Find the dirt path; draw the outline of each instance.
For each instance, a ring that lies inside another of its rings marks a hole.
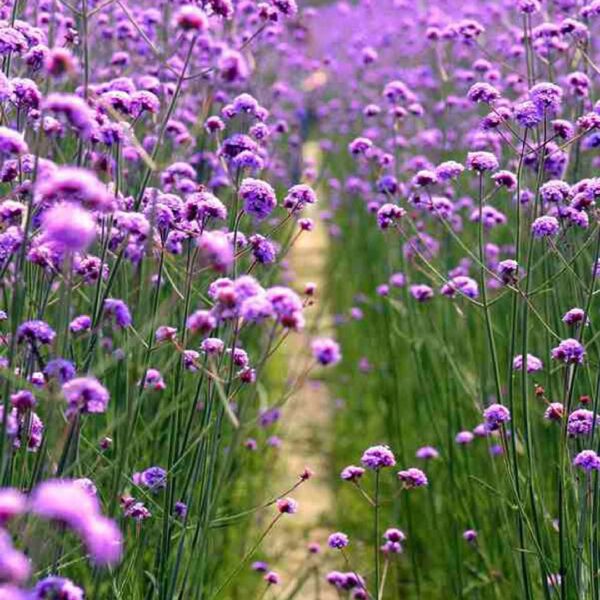
[[[324,575],[332,567],[326,541],[329,531],[323,527],[323,518],[334,511],[334,496],[328,484],[328,464],[332,403],[327,386],[314,379],[308,379],[285,407],[282,436],[284,443],[280,477],[289,482],[291,475],[301,473],[306,466],[315,472],[314,477],[295,492],[293,497],[299,502],[299,511],[293,518],[285,519],[273,540],[277,553],[282,555],[278,569],[282,575],[284,593],[279,596],[285,599],[293,587],[292,582],[311,565],[319,565],[319,583],[314,572],[294,598],[302,600],[327,600],[337,598],[337,594],[324,581]],[[323,209],[317,205],[305,215],[315,220],[315,229],[309,234],[302,235],[294,247],[289,258],[299,288],[309,281],[317,284],[316,304],[305,311],[307,320],[306,331],[310,331],[317,324],[320,330],[327,326],[328,316],[322,314],[322,297],[320,292],[325,276],[327,245],[327,236],[324,224],[319,220],[319,211]],[[290,372],[297,372],[299,352],[305,362],[308,349],[307,340],[299,337],[289,343]],[[307,563],[308,553],[307,547],[310,542],[318,542],[321,546],[321,555],[313,556]],[[313,148],[307,148],[308,153],[314,152]]]

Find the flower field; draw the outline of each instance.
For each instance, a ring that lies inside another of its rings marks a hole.
[[[0,600],[194,600],[477,599],[600,599],[600,339],[597,331],[600,266],[600,95],[600,0],[354,0],[4,0],[0,10]]]

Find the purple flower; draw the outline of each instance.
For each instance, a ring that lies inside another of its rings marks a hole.
[[[584,348],[579,341],[570,338],[560,342],[558,346],[552,349],[551,354],[552,358],[567,364],[583,363],[586,352]]]
[[[3,581],[14,583],[23,583],[29,578],[31,571],[31,565],[28,557],[20,551],[14,548],[9,534],[3,530],[0,530],[0,574]],[[21,600],[22,596],[16,594],[14,595],[1,596],[11,600],[14,598]],[[0,593],[2,588],[0,586]]]
[[[495,155],[489,152],[481,151],[469,152],[467,156],[466,165],[469,170],[473,170],[482,173],[486,171],[492,171],[498,168],[499,164]]]
[[[307,204],[315,204],[317,201],[317,197],[315,191],[309,186],[304,184],[300,184],[294,186],[288,190],[288,193],[283,201],[283,206],[292,212],[296,212],[302,210]]]
[[[535,127],[543,120],[543,114],[538,105],[531,101],[526,101],[518,104],[514,107],[514,113],[515,119],[520,126],[527,129]]]
[[[526,367],[527,373],[531,373],[541,371],[543,368],[543,362],[538,358],[531,354],[527,354]],[[513,360],[513,370],[522,370],[523,366],[523,359],[522,355],[517,355]]]
[[[383,445],[377,445],[371,447],[364,451],[361,460],[362,465],[368,469],[377,470],[386,467],[393,467],[396,463],[394,455],[388,446]]]
[[[490,84],[486,82],[479,82],[472,85],[467,94],[467,98],[474,103],[484,103],[488,104],[500,98],[500,92]]]
[[[406,284],[406,276],[402,273],[398,272],[391,275],[389,279],[389,284],[394,287],[397,288],[401,288],[405,286]]]
[[[260,264],[271,264],[275,262],[277,257],[278,249],[275,243],[269,240],[265,237],[259,234],[254,234],[248,237],[248,241],[252,248],[252,254],[255,260]]]
[[[484,410],[483,415],[486,428],[490,431],[494,431],[500,428],[504,424],[510,421],[511,417],[509,409],[503,405],[495,403]]]
[[[155,492],[166,487],[167,483],[167,472],[162,468],[158,466],[154,466],[146,469],[140,473],[135,473],[132,478],[135,484],[149,489],[151,491]]]
[[[12,129],[0,125],[0,155],[5,159],[16,156],[28,153],[28,147],[21,133]]]
[[[267,300],[271,303],[272,309],[277,319],[285,327],[300,330],[304,325],[304,319],[302,314],[303,306],[302,302],[297,294],[291,289],[280,286],[275,286],[267,290],[266,295]]]
[[[269,585],[276,585],[280,583],[280,577],[277,572],[271,571],[267,573],[266,573],[264,577],[264,579],[267,583]]]
[[[424,302],[429,300],[433,298],[434,294],[432,288],[424,284],[416,284],[410,286],[409,290],[412,297],[416,300],[420,302]]]
[[[208,19],[203,10],[196,6],[192,5],[183,5],[177,12],[174,19],[175,25],[185,31],[203,32],[208,28]]]
[[[216,230],[205,232],[198,238],[197,244],[200,254],[204,262],[208,264],[212,269],[218,272],[224,272],[234,263],[234,250],[227,234],[221,231]]]
[[[573,308],[568,311],[563,315],[562,320],[565,323],[572,326],[577,325],[583,323],[587,320],[584,309],[579,308]]]
[[[103,212],[109,212],[115,209],[115,200],[108,192],[105,185],[97,179],[93,172],[73,167],[63,167],[40,179],[36,191],[38,199],[44,202],[51,203],[55,201],[63,201],[81,205],[90,210],[95,210]]]
[[[559,421],[563,419],[564,413],[564,407],[562,403],[554,402],[549,404],[544,414],[544,419],[551,421]]]
[[[17,341],[20,343],[26,341],[32,344],[38,343],[41,344],[51,344],[56,335],[55,331],[46,323],[40,320],[33,320],[22,323],[17,330]]]
[[[594,428],[594,414],[592,411],[585,409],[578,409],[569,414],[567,425],[567,431],[570,437],[589,436]],[[600,417],[596,416],[595,421],[596,427],[600,421]]]
[[[62,358],[57,358],[49,361],[46,365],[43,372],[47,380],[56,379],[61,385],[69,381],[75,377],[76,371],[75,367],[72,362]]]
[[[278,512],[282,514],[295,514],[298,509],[298,503],[294,499],[290,498],[281,498],[277,500],[276,505]]]
[[[531,228],[533,236],[537,238],[548,237],[553,237],[557,235],[560,229],[559,221],[553,216],[544,215],[546,216],[539,217],[532,223]]]
[[[416,451],[416,457],[420,459],[427,460],[435,459],[439,457],[439,453],[435,447],[429,446],[423,446]]]
[[[87,315],[81,315],[74,318],[69,325],[69,330],[74,334],[89,330],[92,324],[92,319]]]
[[[399,481],[402,482],[405,488],[410,489],[420,487],[424,487],[428,485],[428,480],[424,472],[417,468],[410,468],[408,469],[399,471],[397,474]]]
[[[478,534],[476,530],[473,529],[469,529],[464,531],[463,535],[463,539],[468,542],[471,543],[475,542],[477,538]]]
[[[498,262],[497,272],[501,279],[504,284],[514,284],[517,280],[519,266],[516,260],[509,259]]]
[[[340,475],[341,479],[347,481],[352,481],[354,482],[359,480],[365,473],[365,469],[359,466],[349,465],[343,469]]]
[[[45,519],[60,521],[75,529],[83,528],[91,516],[95,516],[99,511],[99,506],[96,498],[88,493],[79,485],[69,480],[54,479],[45,481],[37,485],[32,494],[29,501],[29,508],[35,514]]]
[[[63,577],[53,576],[48,576],[41,580],[36,584],[32,594],[32,599],[37,600],[49,600],[55,598],[59,598],[62,600],[84,600],[84,590],[76,585],[69,579]]]
[[[407,213],[404,209],[394,204],[388,203],[382,205],[377,212],[377,221],[379,228],[383,230],[386,229],[402,218]]]
[[[105,413],[110,398],[108,390],[101,385],[99,381],[92,377],[81,377],[72,379],[63,385],[62,390],[64,396],[68,403],[67,415],[70,415],[78,412],[89,413]]]
[[[328,544],[330,548],[335,549],[342,549],[346,547],[349,543],[349,539],[347,535],[341,532],[336,532],[331,534],[328,538]]]
[[[70,203],[60,203],[53,206],[44,213],[42,220],[42,229],[45,239],[57,243],[70,252],[80,252],[86,249],[94,240],[96,233],[96,223],[89,212]]]
[[[461,175],[465,168],[463,165],[455,161],[448,161],[441,163],[436,167],[435,172],[437,179],[441,181],[447,181],[455,179]]]
[[[266,573],[268,570],[268,565],[266,562],[262,561],[256,561],[252,563],[251,568],[253,570],[262,573]]]
[[[4,527],[9,520],[16,517],[25,512],[26,508],[26,500],[24,495],[16,489],[10,488],[2,488],[0,491],[0,526]]]
[[[243,202],[244,211],[248,214],[254,217],[257,221],[261,221],[268,217],[277,205],[277,199],[273,188],[266,182],[259,180],[250,178],[246,178],[242,182],[239,189],[239,195]]]
[[[562,89],[558,86],[554,84],[546,82],[542,82],[532,87],[529,92],[530,97],[540,111],[543,111],[549,113],[555,113],[559,111],[561,105],[563,93]]]
[[[104,301],[104,314],[114,320],[116,325],[121,328],[125,328],[130,326],[132,322],[131,314],[128,307],[122,300],[118,299],[109,298]]]
[[[600,471],[600,458],[595,451],[591,450],[583,450],[577,454],[573,461],[573,465],[582,469],[588,472],[595,470]]]
[[[319,364],[326,366],[334,365],[340,362],[341,358],[341,354],[339,344],[330,338],[318,338],[312,341],[311,346],[313,355]]]
[[[452,278],[445,284],[441,288],[440,292],[444,295],[450,297],[454,297],[458,294],[466,296],[473,299],[478,297],[479,291],[477,282],[472,278],[465,276],[458,276]]]
[[[458,433],[455,438],[455,442],[460,445],[464,445],[468,444],[472,442],[474,438],[474,434],[472,432],[468,431],[465,430]]]

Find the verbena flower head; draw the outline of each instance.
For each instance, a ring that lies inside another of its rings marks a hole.
[[[361,458],[361,462],[365,468],[376,470],[387,467],[393,467],[396,463],[394,455],[388,447],[383,445],[376,445],[378,446],[373,446],[365,450]]]
[[[540,371],[543,369],[543,362],[537,357],[531,354],[527,354],[526,365],[526,373],[532,373]],[[523,370],[523,355],[517,355],[513,360],[513,370]]]
[[[96,233],[96,224],[90,213],[84,209],[68,203],[60,203],[53,206],[43,214],[42,229],[45,239],[55,242],[71,252],[80,252],[86,249],[94,240]]]
[[[383,230],[386,229],[402,218],[407,213],[404,209],[394,204],[388,203],[382,205],[377,212],[377,221],[379,228]]]
[[[584,348],[580,342],[572,338],[560,341],[559,345],[552,349],[551,353],[552,359],[568,364],[579,364],[583,363],[586,353]]]
[[[13,488],[2,488],[0,491],[0,526],[2,527],[6,526],[7,522],[25,512],[26,508],[26,497],[20,492]]]
[[[62,390],[64,396],[68,403],[67,414],[70,415],[80,412],[85,413],[103,413],[106,411],[110,396],[108,391],[99,381],[92,377],[81,377],[72,379],[63,385]]]
[[[566,312],[562,317],[562,321],[568,325],[575,326],[583,323],[587,320],[586,315],[584,310],[580,308],[573,308]]]
[[[326,366],[331,366],[340,362],[341,358],[341,354],[339,344],[330,338],[319,338],[312,341],[311,346],[313,355],[319,364]]]
[[[315,204],[317,201],[317,197],[315,191],[309,186],[305,184],[299,184],[290,188],[283,201],[283,206],[292,212],[301,211],[307,205]]]
[[[75,584],[68,578],[51,575],[40,580],[35,586],[32,597],[37,600],[41,600],[53,598],[60,598],[66,600],[84,600],[84,590]]]
[[[477,103],[484,103],[488,104],[500,98],[500,92],[495,87],[488,83],[484,82],[479,82],[472,85],[467,94],[467,98],[472,102]]]
[[[330,548],[335,549],[342,549],[349,545],[349,540],[348,536],[344,533],[340,532],[336,532],[331,534],[328,539],[328,544]]]
[[[468,444],[472,442],[474,438],[474,434],[472,432],[468,431],[465,430],[458,433],[455,438],[456,443],[460,445],[464,445]]]
[[[585,409],[578,409],[569,414],[567,425],[567,430],[570,437],[589,436],[594,428],[599,422],[599,418],[597,415],[594,422],[594,414],[592,411]]]
[[[104,314],[113,319],[116,325],[121,328],[125,328],[132,324],[131,314],[128,307],[125,302],[119,299],[107,298],[104,303]]]
[[[488,431],[495,431],[511,420],[510,410],[502,404],[492,404],[483,411],[484,422]]]
[[[469,529],[464,531],[463,535],[463,539],[468,542],[471,543],[475,542],[478,536],[478,534],[476,530],[472,529]]]
[[[544,414],[544,419],[551,421],[562,421],[564,414],[564,407],[562,403],[554,402],[549,404]]]
[[[6,159],[14,156],[18,156],[28,152],[28,147],[21,133],[12,129],[0,125],[0,156]]]
[[[531,228],[533,236],[537,238],[552,237],[556,236],[560,230],[559,220],[552,216],[544,215],[546,216],[539,217],[532,223]]]
[[[428,485],[428,481],[427,477],[423,471],[417,468],[411,468],[399,471],[397,474],[399,481],[403,484],[405,488],[410,489],[420,487],[424,487]]]
[[[364,468],[352,465],[349,465],[343,469],[340,475],[341,479],[347,481],[357,481],[363,476],[365,472]]]
[[[441,287],[440,291],[442,295],[449,297],[453,297],[462,295],[473,299],[477,298],[479,294],[479,290],[477,282],[473,279],[469,277],[460,275],[462,276],[454,277]]]
[[[554,84],[546,82],[542,82],[537,84],[530,89],[529,94],[530,98],[540,110],[549,113],[556,113],[560,111],[562,101],[563,93],[562,89],[558,86]]]
[[[426,460],[430,460],[435,459],[439,457],[439,453],[437,449],[431,446],[423,446],[416,451],[416,457],[420,459]]]
[[[478,151],[474,152],[469,152],[467,156],[466,165],[468,169],[481,173],[489,171],[493,171],[497,169],[499,165],[498,161],[495,155],[489,152],[483,151]]]
[[[156,492],[166,487],[167,483],[167,472],[162,467],[156,466],[152,466],[139,473],[135,473],[132,478],[135,484],[146,488],[153,492]]]
[[[295,514],[298,509],[298,503],[294,499],[290,498],[281,498],[277,500],[276,504],[278,512],[282,514]]]
[[[273,188],[265,181],[250,178],[246,178],[242,182],[239,189],[239,195],[243,202],[243,207],[245,212],[259,221],[266,219],[272,212],[277,204],[277,199]]]
[[[578,467],[588,472],[595,470],[600,472],[600,458],[595,451],[591,450],[583,450],[577,454],[573,460],[573,466]]]
[[[21,343],[23,342],[27,342],[31,344],[51,344],[56,336],[55,332],[46,322],[39,320],[26,321],[17,328],[17,341]]]

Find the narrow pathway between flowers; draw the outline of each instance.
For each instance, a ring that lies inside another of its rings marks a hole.
[[[327,560],[326,541],[329,531],[323,526],[324,518],[334,510],[334,495],[328,484],[328,463],[332,411],[332,403],[327,386],[315,379],[308,379],[285,406],[282,435],[284,442],[283,457],[278,474],[281,484],[277,487],[282,489],[307,466],[315,472],[314,477],[292,494],[299,503],[299,512],[291,518],[284,519],[273,540],[276,556],[281,556],[276,567],[282,576],[282,592],[279,597],[287,598],[297,584],[303,583],[302,589],[294,598],[309,600],[327,600],[337,598],[336,594],[325,582],[324,577],[328,569]],[[315,230],[300,237],[289,256],[291,268],[296,277],[296,283],[299,289],[308,281],[317,284],[316,303],[306,311],[306,335],[310,336],[316,330],[323,334],[328,325],[329,317],[323,310],[324,298],[322,294],[327,248],[327,235],[319,214],[322,206],[316,205],[307,215],[315,221]],[[300,338],[291,336],[287,349],[290,376],[298,373],[298,365],[306,363],[310,345]],[[320,544],[322,553],[317,557],[310,557],[308,547],[313,541]],[[313,147],[308,144],[304,151],[313,161],[318,158]]]

